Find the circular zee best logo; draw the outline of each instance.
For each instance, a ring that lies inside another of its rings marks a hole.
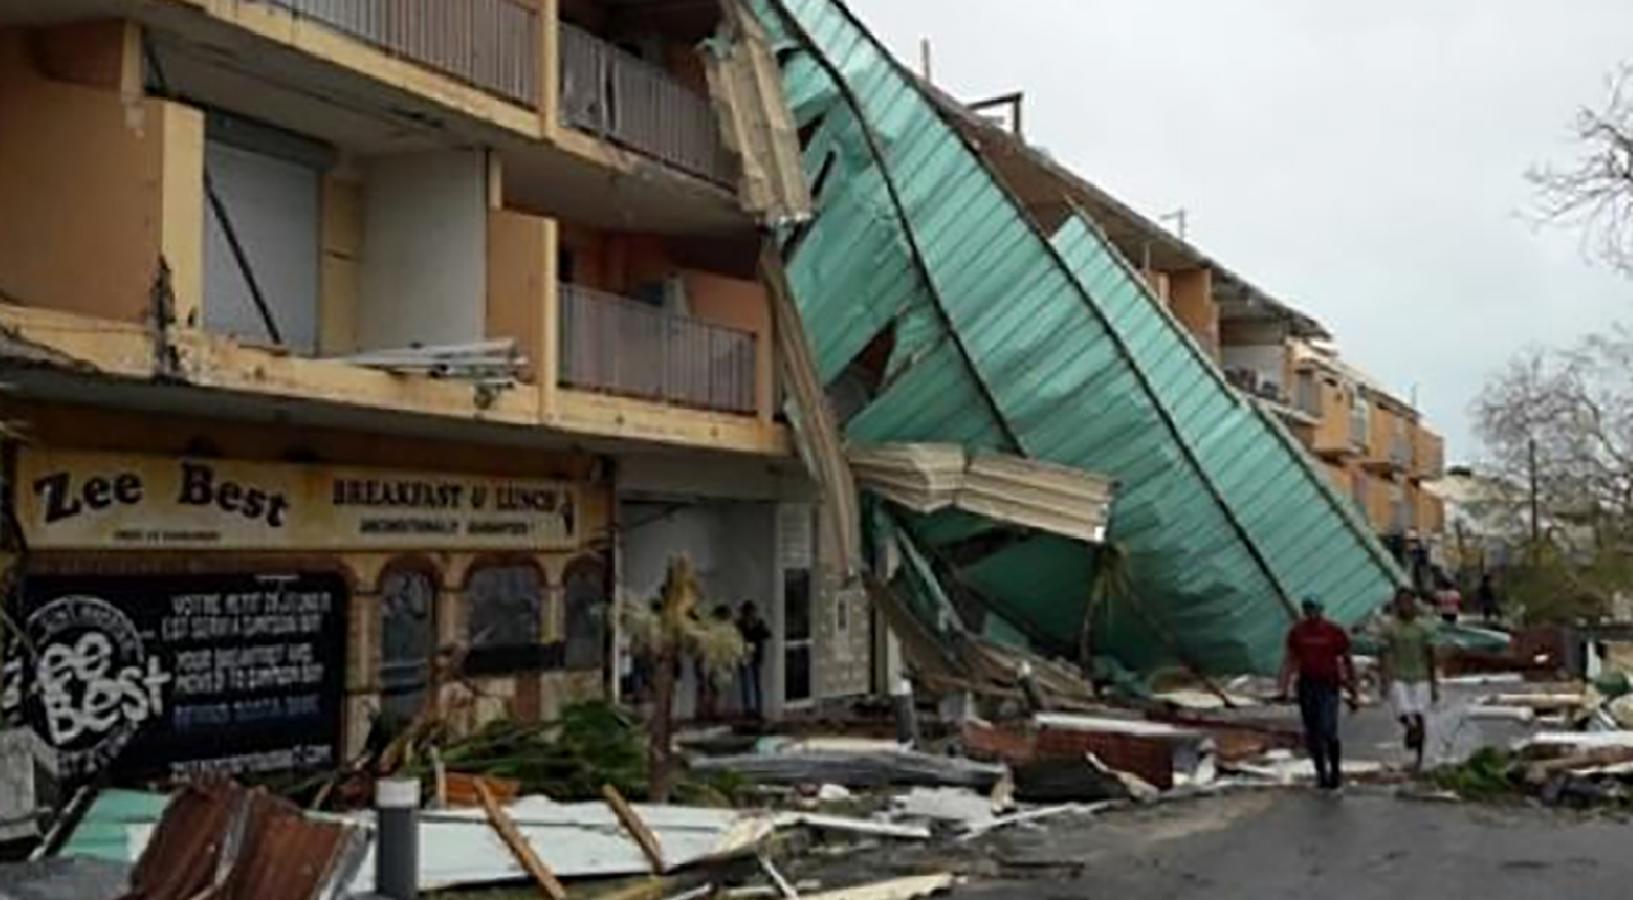
[[[59,751],[61,765],[69,775],[87,774],[111,763],[147,721],[163,712],[163,686],[171,680],[157,657],[149,656],[136,626],[126,614],[104,599],[83,594],[57,598],[31,614],[25,627],[36,654],[32,695],[46,739]]]

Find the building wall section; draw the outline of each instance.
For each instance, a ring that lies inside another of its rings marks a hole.
[[[79,694],[63,681],[59,723],[35,717],[55,744],[84,761],[141,767],[117,754],[123,743],[141,741],[143,761],[179,771],[216,766],[239,772],[278,768],[280,759],[327,769],[354,754],[374,727],[396,727],[421,711],[443,718],[458,731],[501,717],[540,722],[554,717],[563,703],[601,695],[611,609],[610,490],[595,459],[568,454],[506,453],[475,445],[410,440],[381,435],[140,417],[72,407],[30,405],[13,414],[29,426],[33,442],[10,452],[15,464],[6,486],[28,542],[27,571],[39,592],[25,599],[25,620],[43,642],[69,641],[128,655],[151,702],[124,707],[94,729],[68,717]],[[222,733],[260,734],[259,742],[213,751]],[[24,666],[34,678],[56,677]]]
[[[196,111],[165,101],[131,96],[115,86],[101,87],[52,80],[35,68],[32,51],[34,36],[14,28],[0,31],[0,196],[6,204],[0,219],[0,287],[8,302],[140,323],[151,315],[151,292],[163,258],[168,264],[181,318],[197,307],[201,278],[200,245],[203,119]]]

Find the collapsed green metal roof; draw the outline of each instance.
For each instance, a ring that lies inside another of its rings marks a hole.
[[[782,61],[784,88],[804,138],[804,163],[817,215],[785,236],[787,270],[820,374],[849,416],[845,436],[854,442],[950,442],[1068,465],[1113,477],[1118,483],[1108,542],[1125,550],[1131,591],[1092,623],[1096,650],[1137,669],[1183,660],[1215,672],[1270,671],[1279,663],[1282,638],[1297,597],[1318,595],[1335,619],[1352,624],[1383,602],[1400,577],[1390,557],[1277,420],[1228,386],[1221,372],[1084,215],[1071,218],[1054,234],[1042,233],[916,81],[835,0],[754,0]],[[1090,547],[1064,538],[1005,532],[964,513],[912,516],[898,510],[875,516],[875,530],[896,531],[928,559],[913,559],[920,604],[934,609],[937,599],[923,596],[925,572],[933,567],[942,593],[974,600],[990,618],[989,634],[1020,634],[1045,649],[1073,653],[1081,630],[1096,556]]]

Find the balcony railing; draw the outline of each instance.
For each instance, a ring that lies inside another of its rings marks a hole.
[[[260,0],[325,25],[408,60],[442,72],[511,101],[534,107],[539,99],[538,72],[541,46],[538,7],[521,0]]]
[[[1413,446],[1411,440],[1406,435],[1396,435],[1392,440],[1390,452],[1391,462],[1400,467],[1409,467],[1413,460]]]
[[[723,185],[732,183],[731,167],[723,146],[717,117],[709,100],[672,77],[667,71],[564,21],[560,25],[562,116],[565,124],[603,136],[630,149],[655,158],[685,172]]]
[[[740,414],[756,412],[756,338],[752,333],[670,313],[646,303],[574,285],[563,285],[560,293],[561,379],[562,386],[653,400],[687,407]]]

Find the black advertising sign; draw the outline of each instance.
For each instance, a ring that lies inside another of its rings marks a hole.
[[[8,660],[6,705],[21,705],[39,735],[57,750],[64,776],[80,781],[110,767],[118,775],[138,777],[257,773],[334,766],[340,752],[346,625],[346,583],[339,575],[325,573],[294,575],[31,576],[26,580],[24,627],[32,657]]]

